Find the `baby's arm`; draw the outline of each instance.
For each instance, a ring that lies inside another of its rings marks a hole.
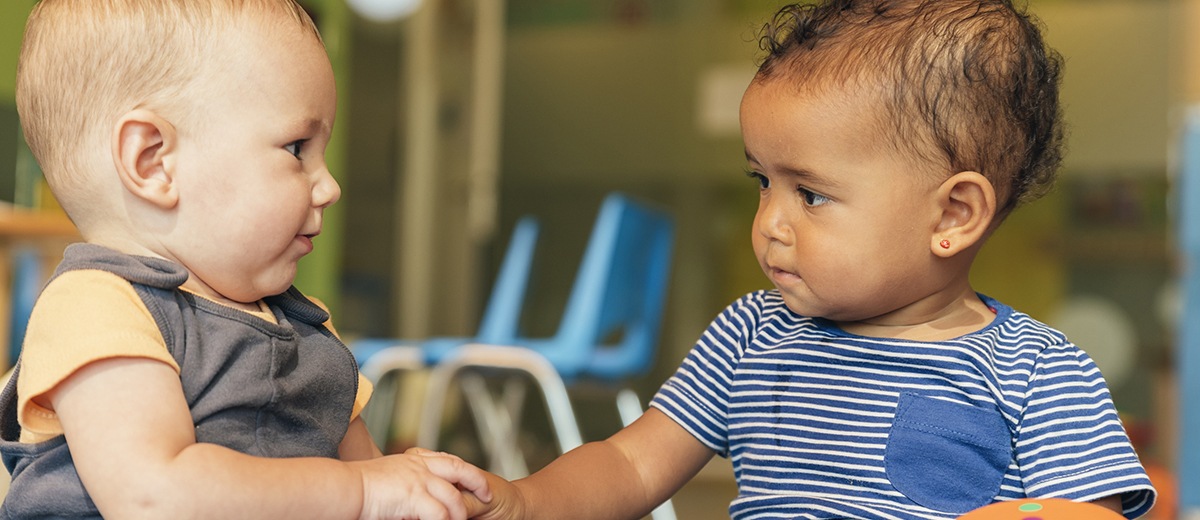
[[[664,414],[653,408],[632,424],[605,441],[589,443],[569,452],[529,477],[508,484],[495,476],[489,476],[494,499],[488,505],[471,504],[489,510],[477,518],[490,520],[507,519],[527,520],[568,518],[577,519],[639,519],[671,496],[697,473],[714,456],[712,451]]]
[[[344,461],[367,460],[382,456],[382,453],[372,438],[361,415],[352,421],[342,442],[339,446],[339,458]]]
[[[1113,495],[1093,501],[1092,503],[1113,511],[1119,514],[1123,514],[1122,501],[1120,495]]]
[[[368,517],[465,518],[466,512],[456,483],[486,497],[483,472],[449,456],[431,461],[423,457],[397,456],[350,462],[321,458],[270,459],[250,456],[216,445],[196,442],[192,420],[175,371],[162,362],[138,358],[116,358],[88,364],[43,396],[57,413],[84,485],[104,517],[187,518],[364,518]]]

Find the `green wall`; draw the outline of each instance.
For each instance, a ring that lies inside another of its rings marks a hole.
[[[0,4],[0,103],[13,104],[16,68],[21,38],[23,34],[24,22],[34,3],[32,0],[6,0]]]
[[[16,111],[14,95],[16,70],[24,23],[33,4],[33,0],[11,0],[0,4],[0,200],[7,203],[18,202],[24,204],[31,204],[33,188],[17,181],[18,175],[17,165],[23,148],[20,136],[20,127]],[[18,185],[22,194],[18,195]]]
[[[335,179],[345,187],[346,156],[344,143],[349,123],[347,104],[349,90],[348,79],[348,66],[351,49],[349,36],[350,14],[343,0],[301,0],[302,4],[314,14],[333,65],[338,94],[338,117],[335,126],[332,140],[326,151],[326,161]],[[344,203],[338,203],[325,210],[322,234],[316,239],[314,251],[301,261],[295,284],[300,290],[323,301],[336,317],[341,306],[340,274],[342,269],[342,249],[344,218]]]

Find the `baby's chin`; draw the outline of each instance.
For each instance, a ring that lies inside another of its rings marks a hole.
[[[234,303],[244,305],[257,305],[258,302],[265,298],[281,294],[287,291],[293,285],[293,278],[287,278],[286,281],[282,280],[273,280],[268,283],[258,283],[250,287],[244,285],[236,288],[231,288],[226,292],[222,293],[227,299]]]
[[[810,318],[819,318],[828,320],[837,323],[851,323],[859,321],[865,318],[856,313],[840,311],[826,304],[806,299],[802,299],[782,293],[786,307],[794,314]]]
[[[817,305],[815,305],[811,302],[802,300],[798,298],[789,295],[785,292],[781,292],[785,305],[792,313],[806,317],[817,318],[824,318],[826,310]]]

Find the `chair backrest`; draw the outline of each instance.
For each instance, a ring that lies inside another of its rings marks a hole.
[[[539,222],[533,216],[526,216],[519,219],[515,226],[475,336],[471,337],[439,337],[416,339],[384,338],[362,338],[355,340],[352,349],[360,366],[366,367],[375,355],[391,347],[421,345],[425,364],[436,364],[458,346],[472,342],[509,345],[517,343],[520,314],[524,305],[533,263],[534,253],[540,230]]]
[[[615,379],[637,375],[650,367],[656,348],[669,278],[674,229],[671,216],[618,193],[605,197],[594,225],[557,333],[545,349],[554,349],[551,359],[564,378],[582,374],[607,379]]]
[[[524,304],[530,278],[539,230],[539,223],[535,217],[525,216],[518,220],[515,226],[487,303],[474,341],[491,344],[513,344],[517,339],[520,314]]]

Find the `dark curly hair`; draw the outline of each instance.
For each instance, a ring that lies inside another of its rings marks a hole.
[[[997,191],[1000,218],[1021,203],[1042,196],[1053,183],[1063,152],[1064,131],[1058,97],[1063,58],[1042,41],[1040,22],[1008,0],[829,0],[816,4],[793,4],[780,9],[762,31],[761,44],[766,53],[755,80],[785,79],[800,88],[867,87],[881,93],[878,100],[884,110],[881,120],[894,136],[890,144],[898,150],[909,150],[923,158],[949,164],[950,171],[976,171],[988,177]]]

